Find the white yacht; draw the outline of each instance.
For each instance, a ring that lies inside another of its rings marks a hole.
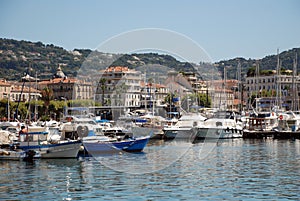
[[[198,126],[197,127],[197,139],[222,139],[239,138],[243,137],[243,129],[242,122],[239,121],[235,112],[231,111],[217,111],[219,112],[215,112],[211,118],[204,120],[204,123]]]
[[[206,118],[199,114],[195,114],[191,113],[193,114],[187,114],[180,117],[175,125],[167,125],[163,128],[164,136],[165,139],[174,139],[175,137],[178,138],[185,138],[190,137],[191,133],[188,131],[191,131],[192,128],[199,126],[203,123]]]
[[[246,132],[266,131],[266,132],[273,131],[275,127],[276,129],[278,126],[279,121],[279,116],[274,112],[255,112],[255,113],[249,116],[244,117],[245,129],[244,129]]]

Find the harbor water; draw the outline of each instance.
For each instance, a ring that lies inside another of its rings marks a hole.
[[[15,161],[0,161],[0,200],[264,200],[299,200],[300,180],[300,140],[281,140],[265,139],[261,140],[247,139],[236,139],[211,142],[161,141],[162,140],[151,141],[142,154],[128,154],[124,153],[86,158],[72,159],[42,159],[31,162]]]

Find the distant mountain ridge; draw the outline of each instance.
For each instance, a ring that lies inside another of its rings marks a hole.
[[[52,44],[44,44],[41,42],[20,41],[11,39],[0,38],[0,77],[9,80],[19,80],[27,71],[31,71],[32,76],[37,71],[40,79],[45,79],[50,78],[56,71],[59,65],[60,65],[67,76],[76,76],[77,71],[81,68],[82,64],[85,63],[89,65],[91,71],[95,72],[99,71],[102,63],[108,63],[112,66],[127,66],[130,68],[135,68],[142,65],[155,64],[166,66],[175,70],[175,71],[196,72],[195,67],[200,67],[200,77],[210,77],[207,73],[209,68],[211,68],[214,64],[219,70],[221,75],[223,75],[224,66],[228,66],[227,75],[229,79],[236,78],[236,69],[239,61],[241,63],[242,69],[242,74],[246,74],[249,68],[253,67],[256,62],[258,62],[261,70],[272,69],[276,69],[277,59],[277,55],[270,55],[258,60],[251,59],[237,58],[217,62],[213,64],[205,63],[194,64],[187,62],[182,62],[169,55],[161,55],[156,53],[128,54],[117,54],[105,53],[89,50],[91,49],[75,49],[71,51],[65,50],[64,48],[56,46]],[[294,49],[282,52],[281,52],[279,56],[282,64],[282,68],[289,69],[293,69],[293,60],[297,51],[298,57],[298,62],[300,65],[300,48],[294,48]]]
[[[259,65],[259,69],[260,71],[267,70],[276,70],[277,66],[277,55],[270,55],[260,59],[254,59],[236,58],[227,60],[223,60],[215,63],[220,72],[224,73],[224,66],[226,66],[229,77],[234,78],[237,71],[237,68],[239,61],[241,65],[242,75],[246,75],[248,70],[251,68],[254,68],[257,64]],[[293,48],[293,49],[281,52],[278,56],[279,56],[280,65],[281,69],[289,70],[293,70],[293,63],[297,53],[297,64],[298,62],[297,69],[298,73],[300,73],[300,48]]]

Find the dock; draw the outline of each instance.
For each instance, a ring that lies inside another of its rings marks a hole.
[[[243,138],[246,139],[261,139],[265,138],[282,139],[300,139],[300,131],[258,131],[254,130],[256,131],[244,131],[243,134]]]

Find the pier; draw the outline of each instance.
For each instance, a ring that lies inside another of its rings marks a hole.
[[[246,139],[261,139],[265,138],[282,139],[300,139],[300,131],[244,131],[243,134],[243,138]]]

